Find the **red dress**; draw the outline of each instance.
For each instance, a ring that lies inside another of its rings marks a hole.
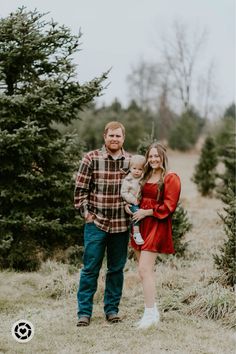
[[[142,198],[139,207],[143,209],[153,209],[153,216],[148,216],[141,220],[140,225],[140,232],[145,242],[140,246],[136,244],[131,236],[131,245],[135,250],[149,251],[170,254],[175,252],[174,249],[172,237],[172,222],[171,217],[176,208],[179,199],[181,187],[180,179],[177,174],[171,172],[166,175],[164,181],[164,185],[160,194],[159,200],[157,201],[158,186],[157,183],[147,183],[143,186],[142,193]]]

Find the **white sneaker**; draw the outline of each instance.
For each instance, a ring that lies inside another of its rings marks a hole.
[[[156,303],[153,308],[145,308],[144,314],[140,321],[138,321],[137,326],[138,329],[146,329],[154,325],[157,325],[160,319],[160,315],[156,305]]]
[[[140,233],[138,232],[134,233],[133,236],[134,240],[137,245],[141,245],[144,244],[144,241]]]
[[[154,312],[156,315],[158,321],[159,323],[160,318],[160,314],[158,308],[157,309],[157,305],[158,304],[154,303]],[[143,317],[138,321],[136,323],[137,327],[141,322]],[[146,311],[146,305],[145,308],[143,316],[144,316],[144,315]]]
[[[158,319],[159,322],[160,318],[160,314],[159,311],[157,307],[157,305],[158,304],[154,303],[154,311]]]

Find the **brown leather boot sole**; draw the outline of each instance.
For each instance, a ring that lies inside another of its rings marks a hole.
[[[118,323],[122,321],[120,317],[116,314],[108,314],[110,315],[106,315],[106,320],[110,323]]]
[[[86,316],[81,316],[78,321],[77,326],[80,327],[84,327],[89,325],[90,323],[90,318]]]

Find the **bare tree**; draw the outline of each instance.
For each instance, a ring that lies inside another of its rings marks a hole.
[[[217,94],[217,90],[215,82],[214,73],[215,75],[215,66],[213,62],[211,62],[208,66],[206,71],[204,75],[199,76],[197,88],[198,100],[198,106],[202,116],[206,119],[208,119],[211,115],[215,113],[213,109],[216,109]]]
[[[175,118],[175,115],[171,109],[169,104],[168,97],[169,91],[168,86],[163,84],[162,87],[162,93],[160,94],[159,101],[158,112],[157,110],[158,120],[157,133],[158,139],[162,140],[167,139]]]
[[[157,115],[155,125],[155,131],[162,132],[158,135],[165,135],[174,119],[173,110],[183,113],[193,107],[197,107],[197,111],[201,113],[204,118],[208,118],[211,109],[212,99],[215,93],[214,80],[214,69],[212,63],[209,67],[204,60],[204,48],[207,37],[207,33],[206,29],[195,28],[177,20],[173,24],[172,29],[162,36],[162,41],[158,46],[159,59],[152,63],[142,60],[133,68],[127,78],[129,89],[130,98],[135,100],[142,108],[150,110]]]
[[[140,60],[138,64],[132,67],[131,72],[127,77],[127,81],[129,89],[129,93],[130,99],[134,99],[141,108],[145,109],[152,109],[156,102],[157,98],[159,95],[159,85],[158,85],[160,73],[160,69],[158,64],[149,63],[144,61],[145,60]]]
[[[170,36],[165,35],[163,38],[163,64],[168,66],[169,72],[169,83],[174,93],[176,92],[182,103],[184,110],[188,110],[191,104],[192,92],[193,86],[195,79],[197,60],[206,39],[206,30],[191,32],[187,26],[179,21],[175,21],[173,25],[173,31]]]
[[[169,74],[167,70],[168,68],[158,63],[149,63],[142,60],[134,67],[132,69],[131,73],[128,75],[127,80],[129,87],[130,98],[135,100],[138,105],[143,109],[152,112],[152,125],[151,134],[152,138],[166,139],[169,131],[173,122],[173,114],[169,106],[168,100],[169,90],[170,86],[168,82]]]

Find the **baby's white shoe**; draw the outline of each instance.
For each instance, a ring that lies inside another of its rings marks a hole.
[[[135,232],[133,235],[134,240],[137,245],[141,245],[144,244],[144,241],[140,233],[139,232]]]

